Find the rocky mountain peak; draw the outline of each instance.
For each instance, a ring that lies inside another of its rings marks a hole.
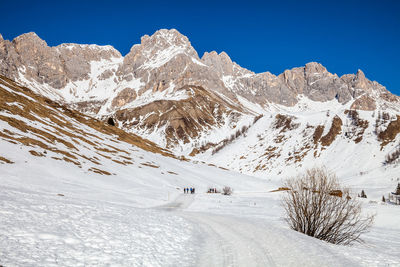
[[[138,68],[145,69],[151,69],[158,68],[167,63],[178,56],[191,57],[197,60],[199,60],[197,53],[189,41],[188,38],[180,33],[175,29],[168,30],[166,29],[157,30],[152,36],[144,35],[141,39],[141,43],[134,45],[124,59],[124,66],[120,67],[120,72],[123,73],[124,77],[130,77],[130,73],[135,72]],[[182,60],[178,59],[182,65]]]
[[[128,54],[137,52],[138,50],[142,52],[147,57],[152,57],[153,55],[161,53],[163,51],[178,51],[183,52],[191,56],[198,57],[197,53],[192,46],[188,38],[175,29],[163,29],[156,31],[152,36],[144,35],[141,39],[141,45],[134,45],[131,49],[130,53]]]
[[[366,79],[366,77],[363,71],[359,69],[358,70],[355,76],[354,80],[363,81],[367,80]]]
[[[353,80],[353,88],[357,89],[361,89],[371,93],[373,92],[373,89],[376,89],[375,86],[372,86],[372,82],[367,79],[363,71],[359,69],[358,70]]]
[[[317,62],[310,62],[305,65],[305,73],[308,74],[320,74],[328,71],[327,70],[322,64],[321,64]]]
[[[150,44],[155,42],[161,45],[167,45],[172,46],[170,45],[181,46],[189,46],[191,45],[189,39],[185,36],[175,29],[160,29],[150,36],[148,35],[144,35],[141,39],[141,44],[144,45]]]
[[[32,32],[30,32],[21,35],[13,39],[12,43],[14,44],[16,48],[22,46],[28,45],[43,46],[47,46],[47,43],[39,37],[36,33]]]
[[[203,63],[212,68],[222,75],[226,75],[241,76],[245,74],[254,74],[254,73],[246,69],[239,66],[239,65],[232,61],[232,60],[226,52],[222,51],[222,52],[218,54],[215,50],[211,52],[205,52],[202,57],[201,60]]]
[[[222,52],[218,54],[216,51],[211,51],[213,52],[205,52],[202,57],[201,60],[208,65],[210,65],[206,63],[211,63],[217,61],[227,64],[232,64],[232,60],[231,59],[227,54],[226,52],[222,51]]]
[[[205,52],[202,58],[201,59],[203,63],[211,67],[216,70],[216,71],[225,75],[231,75],[233,70],[233,63],[229,56],[224,52],[222,52],[219,54],[215,51],[211,51],[213,52]]]

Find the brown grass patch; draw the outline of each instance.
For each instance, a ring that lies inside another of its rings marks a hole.
[[[84,155],[81,155],[81,157],[97,165],[101,165],[101,163],[100,163],[93,158],[90,158]]]
[[[142,165],[154,168],[158,168],[161,167],[148,162],[144,163],[139,163]]]
[[[30,150],[29,152],[34,156],[41,157],[45,157],[45,154],[44,154],[40,152],[38,152],[34,150]]]
[[[14,162],[8,159],[1,156],[0,157],[0,162],[2,163],[13,164]]]
[[[275,117],[275,121],[273,127],[276,129],[280,129],[281,127],[280,133],[286,132],[287,130],[291,130],[295,129],[300,125],[292,122],[294,117],[278,114]]]
[[[335,116],[333,119],[331,127],[329,131],[326,135],[322,137],[320,141],[323,146],[329,146],[335,139],[337,135],[341,133],[342,121],[338,116]]]
[[[0,88],[0,109],[8,111],[11,114],[18,115],[32,121],[37,121],[42,124],[51,127],[55,130],[54,135],[27,125],[27,124],[19,120],[4,116],[3,115],[0,119],[6,121],[12,126],[24,132],[31,132],[43,137],[46,141],[62,143],[70,149],[76,149],[73,144],[69,143],[58,137],[63,135],[71,137],[71,139],[78,139],[83,141],[94,147],[94,143],[81,136],[91,136],[103,141],[103,139],[90,133],[83,131],[85,129],[75,128],[76,122],[78,122],[101,133],[116,139],[116,140],[125,142],[154,153],[158,153],[165,156],[174,157],[170,152],[157,146],[153,143],[138,136],[133,134],[129,134],[116,127],[112,127],[100,121],[81,114],[77,111],[73,111],[55,102],[34,93],[29,89],[18,85],[11,80],[3,76],[0,76],[0,84],[3,84],[16,92],[13,92]],[[14,105],[9,106],[8,103],[18,103],[25,108],[22,110],[18,107]],[[43,120],[43,118],[49,120],[58,126],[50,125],[48,121]],[[28,97],[19,95],[20,92]],[[42,148],[46,147],[41,143]],[[29,97],[35,100],[33,102]],[[58,115],[62,113],[62,116]],[[7,139],[13,139],[8,137]]]
[[[380,132],[378,136],[378,140],[381,141],[381,149],[389,143],[393,141],[400,132],[400,116],[398,115],[397,114],[397,118],[395,121],[391,121],[388,126],[384,131]]]
[[[76,161],[73,160],[67,157],[63,157],[62,159],[67,162],[72,163],[80,167],[81,167],[81,166],[80,162]]]
[[[102,154],[102,153],[97,152],[95,153],[107,159],[112,159],[112,157],[107,155]]]
[[[314,144],[317,144],[320,139],[322,136],[324,130],[324,126],[322,125],[320,125],[316,127],[313,135],[313,140]]]
[[[112,159],[112,161],[121,165],[126,165],[126,163],[124,162],[118,161],[120,160]]]
[[[105,175],[111,175],[111,173],[107,171],[102,170],[94,167],[92,167],[89,169],[87,170],[98,174]]]
[[[103,152],[114,154],[118,153],[118,151],[114,150],[110,150],[106,148],[98,147],[93,147],[97,150]]]

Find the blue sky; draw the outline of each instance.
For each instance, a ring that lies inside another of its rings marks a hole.
[[[0,32],[5,39],[11,39],[25,32],[34,31],[51,46],[66,42],[106,44],[112,45],[125,55],[133,44],[139,43],[141,35],[150,34],[161,28],[175,28],[188,37],[200,57],[206,51],[227,52],[230,57],[240,65],[256,72],[268,71],[278,74],[289,68],[301,66],[308,62],[315,61],[322,63],[329,71],[338,74],[354,73],[361,68],[367,77],[384,85],[392,92],[400,96],[400,1],[350,1],[292,1],[288,0],[284,1],[192,1],[101,1],[11,1],[0,0],[1,13],[0,18]]]

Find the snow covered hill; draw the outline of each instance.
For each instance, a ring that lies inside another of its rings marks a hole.
[[[324,107],[314,106],[307,99],[294,107],[266,114],[250,127],[245,134],[211,151],[198,155],[201,160],[218,164],[224,167],[250,175],[271,179],[278,177],[294,176],[303,170],[315,166],[325,165],[337,173],[339,177],[358,189],[369,188],[377,198],[392,188],[394,183],[400,179],[400,160],[398,156],[394,156],[392,160],[388,160],[393,153],[400,150],[400,130],[399,126],[400,118],[397,112],[389,110],[383,111],[362,111],[351,110],[349,106],[343,106],[334,101],[325,103]],[[301,104],[309,105],[306,110],[301,110]]]

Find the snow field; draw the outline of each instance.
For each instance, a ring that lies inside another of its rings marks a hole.
[[[163,212],[114,204],[102,201],[79,200],[64,196],[44,194],[1,186],[0,213],[0,264],[6,266],[174,266],[178,264],[182,266],[191,266],[194,262],[194,252],[188,245],[193,227],[183,219],[170,213],[167,217]]]

